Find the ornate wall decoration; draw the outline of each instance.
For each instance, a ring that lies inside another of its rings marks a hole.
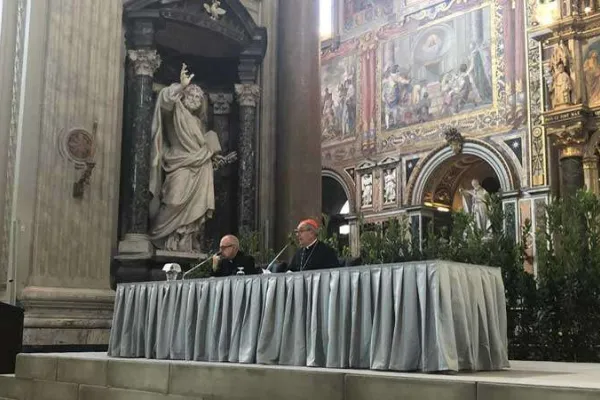
[[[398,0],[373,0],[369,1],[359,0],[340,0],[342,3],[342,7],[344,26],[346,32],[366,24],[384,20],[386,16],[392,13],[394,4]]]
[[[464,138],[456,128],[452,127],[447,129],[443,132],[444,138],[448,144],[452,149],[454,154],[459,154],[462,150],[464,142]]]
[[[527,113],[527,55],[525,3],[508,0],[490,0],[446,1],[442,6],[439,1],[393,0],[394,12],[385,22],[381,20],[364,27],[361,35],[343,38],[338,47],[328,47],[323,52],[323,76],[337,58],[341,63],[350,58],[354,58],[356,79],[353,83],[357,90],[356,135],[354,139],[340,140],[341,135],[323,141],[323,157],[339,165],[348,165],[350,160],[370,159],[376,154],[412,154],[429,150],[437,146],[446,129],[455,128],[467,138],[504,134],[523,127]],[[335,104],[335,97],[330,89],[325,95],[330,96],[331,104]],[[353,155],[349,149],[359,149]],[[334,114],[329,110],[329,119]],[[347,63],[346,69],[353,70]]]
[[[81,128],[75,128],[73,129],[63,131],[59,136],[59,151],[64,158],[76,165],[76,167],[84,167],[89,162],[93,160],[95,149],[95,144],[94,135],[86,130]]]

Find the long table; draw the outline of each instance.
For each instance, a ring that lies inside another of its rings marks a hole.
[[[505,293],[500,269],[442,261],[419,262],[351,267],[293,273],[238,276],[169,282],[128,283],[118,285],[108,355],[114,357],[184,360],[406,371],[423,371],[496,370],[508,367]]]

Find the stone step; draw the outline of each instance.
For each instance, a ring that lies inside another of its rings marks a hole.
[[[346,400],[391,400],[401,397],[408,400],[563,400],[584,400],[600,398],[600,365],[588,364],[544,363],[514,362],[512,370],[448,375],[295,367],[136,359],[113,359],[101,353],[65,354],[22,354],[18,356],[16,375],[0,375],[0,400],[199,400],[251,399]]]

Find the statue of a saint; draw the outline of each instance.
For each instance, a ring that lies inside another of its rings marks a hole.
[[[190,82],[194,75],[188,75],[187,66],[183,64],[179,83],[175,83],[161,90],[158,95],[152,125],[152,148],[151,153],[150,192],[152,196],[150,211],[151,222],[150,237],[156,247],[165,250],[183,252],[201,252],[199,235],[202,227],[207,218],[211,218],[215,207],[213,169],[223,164],[225,159],[220,153],[221,149],[217,135],[214,131],[206,131],[205,123],[208,104],[202,88]]]
[[[552,81],[553,83],[551,88],[552,98],[552,104],[555,108],[559,106],[572,104],[571,97],[572,85],[571,78],[565,70],[564,64],[562,62],[558,62]]]
[[[488,216],[488,205],[489,193],[482,187],[477,179],[473,179],[471,183],[474,190],[467,190],[460,188],[459,191],[463,198],[463,208],[469,213],[473,215],[476,227],[484,232],[488,230],[490,226],[490,222]]]

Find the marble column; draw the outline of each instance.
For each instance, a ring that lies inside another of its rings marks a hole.
[[[154,34],[154,25],[152,20],[137,20],[132,22],[130,41],[130,48],[127,53],[132,70],[131,81],[128,86],[131,91],[128,95],[131,124],[124,134],[129,136],[126,141],[129,145],[122,150],[122,157],[128,160],[126,175],[126,185],[124,189],[127,194],[124,206],[125,210],[125,217],[124,235],[119,245],[119,255],[127,254],[132,255],[137,259],[150,259],[153,254],[153,247],[148,238],[150,193],[149,191],[151,131],[154,108],[153,93],[153,75],[160,65],[161,61],[159,54],[152,46]]]
[[[303,0],[301,1],[281,1],[279,13],[278,62],[278,90],[276,148],[277,153],[276,174],[276,216],[275,237],[276,247],[281,246],[300,219],[311,216],[319,218],[321,214],[321,173],[322,169],[321,154],[319,53],[320,49],[319,32],[319,0]]]
[[[226,165],[215,172],[215,212],[213,218],[208,220],[206,224],[206,233],[205,237],[209,239],[213,248],[217,246],[220,239],[224,235],[230,233],[235,232],[235,207],[234,203],[236,174],[232,165]],[[213,110],[213,130],[217,133],[224,155],[233,150],[234,145],[231,140],[230,124],[231,106],[234,96],[230,93],[210,93],[209,97]]]
[[[130,99],[132,107],[130,107],[132,121],[130,135],[129,148],[123,149],[123,156],[130,158],[130,168],[128,172],[127,191],[129,195],[125,207],[126,218],[125,235],[119,246],[119,253],[146,253],[150,259],[152,248],[147,235],[148,230],[150,193],[149,192],[149,177],[151,130],[154,107],[152,87],[153,83],[153,74],[160,64],[160,57],[155,49],[137,49],[128,51],[129,60],[133,63],[134,76],[131,86],[132,91]]]
[[[586,137],[583,123],[580,122],[567,127],[561,127],[560,129],[550,130],[551,135],[554,136],[554,144],[558,147],[559,151],[560,179],[560,196],[566,196],[574,195],[577,190],[584,188],[584,169],[583,164],[584,146],[586,142]]]
[[[583,157],[583,166],[585,186],[589,191],[595,194],[600,194],[600,189],[599,180],[600,178],[598,170],[598,157],[594,155],[594,156]]]
[[[560,188],[561,196],[570,195],[574,194],[578,190],[584,187],[583,159],[579,156],[574,156],[570,157],[564,157],[560,159],[561,188]]]
[[[240,130],[238,150],[238,225],[241,230],[254,231],[256,228],[256,203],[257,181],[256,138],[257,108],[260,97],[260,87],[255,84],[245,83],[235,85],[236,98],[239,104],[240,124]]]

